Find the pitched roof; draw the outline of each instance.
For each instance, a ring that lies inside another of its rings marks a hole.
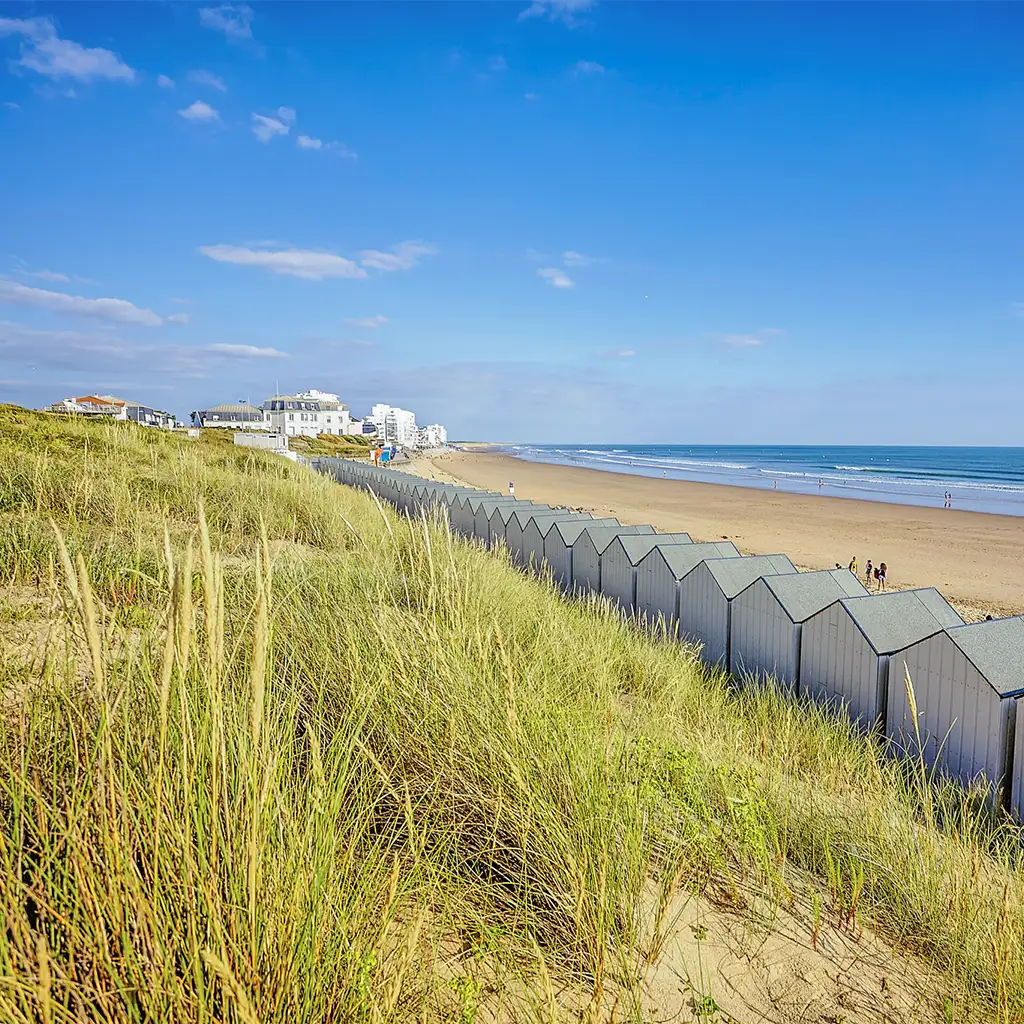
[[[506,515],[503,507],[499,506],[497,510],[501,513],[502,520],[507,524],[515,517],[521,528],[525,528],[530,518],[536,513],[546,511],[552,511],[549,506],[525,502],[517,502],[515,506],[510,506]]]
[[[263,410],[259,408],[243,403],[229,403],[217,405],[201,411],[200,414],[212,412],[232,412],[237,413],[241,412],[262,414]]]
[[[531,520],[536,526],[542,537],[546,537],[550,531],[563,522],[589,522],[593,521],[589,513],[563,513],[551,517],[543,515],[533,516]]]
[[[622,525],[613,517],[587,520],[556,520],[554,527],[565,546],[571,547],[582,532],[598,528]]]
[[[867,596],[867,591],[854,574],[847,569],[838,569],[768,576],[764,578],[764,583],[774,595],[791,620],[798,623],[804,621],[817,612],[843,598]]]
[[[477,494],[473,494],[463,497],[463,503],[464,507],[467,503],[475,514],[481,505],[485,505],[489,503],[506,503],[517,500],[513,498],[501,496],[491,492],[480,492]]]
[[[631,565],[635,566],[655,547],[683,544],[692,545],[692,540],[687,532],[640,535],[619,535],[612,543],[620,545]]]
[[[681,579],[705,559],[740,557],[740,553],[732,542],[724,541],[722,542],[704,542],[689,544],[671,544],[660,547],[655,546],[645,557],[653,557],[656,550],[676,580]]]
[[[571,513],[564,510],[552,509],[546,506],[537,506],[528,510],[516,510],[514,516],[524,531],[531,520],[543,521],[556,518],[569,519],[592,519],[591,513]]]
[[[907,647],[939,632],[944,628],[963,625],[962,619],[934,587],[915,590],[888,592],[844,599],[841,603],[877,654],[889,654]]]
[[[945,629],[946,634],[959,648],[1000,696],[1009,696],[1024,693],[1024,616],[1016,616],[1008,618],[980,622]]]
[[[598,554],[602,553],[620,534],[633,535],[639,532],[629,527],[614,526],[586,530],[585,535]],[[580,540],[585,536],[581,535]]]
[[[738,558],[709,559],[706,564],[726,598],[731,599],[756,579],[761,576],[782,573],[796,573],[796,567],[786,555],[775,554],[773,555],[746,556]]]

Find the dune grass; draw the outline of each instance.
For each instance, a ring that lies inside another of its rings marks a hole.
[[[599,602],[569,602],[480,548],[454,540],[440,523],[406,521],[362,495],[272,456],[127,426],[79,423],[8,408],[0,413],[0,636],[9,636],[0,664],[0,885],[7,927],[0,935],[0,1020],[271,1021],[545,1019],[644,1019],[638,981],[657,953],[663,913],[677,892],[712,893],[742,913],[745,891],[767,892],[779,907],[799,905],[810,888],[815,930],[872,927],[943,972],[953,994],[946,1019],[1015,1021],[1024,1018],[1024,894],[1018,830],[987,815],[979,801],[887,761],[842,722],[763,692],[739,693],[698,666],[689,650],[636,633]],[[17,643],[35,627],[45,643]]]

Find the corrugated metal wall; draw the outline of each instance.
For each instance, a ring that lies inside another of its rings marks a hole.
[[[555,583],[565,591],[571,588],[573,558],[573,547],[565,544],[561,535],[557,530],[552,530],[545,539],[544,552],[545,561],[552,572]]]
[[[762,579],[758,579],[733,599],[730,617],[730,672],[737,677],[749,677],[762,681],[774,678],[778,685],[796,692],[799,676],[800,625],[793,622]]]
[[[705,664],[725,666],[729,636],[728,602],[705,563],[701,563],[679,582],[679,634],[682,639],[697,641],[703,645],[700,657]]]
[[[600,593],[600,565],[598,553],[589,533],[585,531],[577,540],[573,547],[572,572],[572,586],[574,590],[585,591]]]
[[[643,559],[637,568],[636,589],[636,612],[639,617],[653,627],[658,621],[663,621],[669,635],[675,635],[678,613],[678,604],[677,581],[661,555],[659,549],[655,548],[650,554]]]
[[[1017,697],[1014,702],[1015,706],[1014,754],[1011,778],[1011,792],[1010,807],[1011,811],[1019,820],[1024,819],[1024,703],[1024,697]]]
[[[888,711],[886,733],[900,751],[916,758],[918,749],[905,686],[904,663],[910,674],[918,710],[918,726],[925,763],[942,774],[969,785],[983,772],[994,787],[1004,778],[1013,698],[1001,699],[960,650],[943,632],[899,652],[890,659],[888,687]]]
[[[600,583],[602,595],[618,605],[620,609],[627,613],[632,611],[634,595],[634,567],[618,542],[613,541],[600,556]]]
[[[866,731],[880,721],[887,703],[888,657],[876,654],[845,608],[838,601],[810,618],[803,626],[801,643],[800,691],[820,703],[844,708],[847,715]]]

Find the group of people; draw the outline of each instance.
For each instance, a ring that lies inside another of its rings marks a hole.
[[[944,508],[952,508],[952,493],[947,490],[944,494]]]
[[[866,562],[865,569],[865,581],[869,588],[873,578],[876,585],[877,590],[881,591],[885,589],[887,570],[887,566],[884,561],[873,567],[871,559]],[[849,571],[858,576],[858,563],[856,554],[851,560],[848,566]],[[836,569],[841,568],[840,564],[836,562]]]

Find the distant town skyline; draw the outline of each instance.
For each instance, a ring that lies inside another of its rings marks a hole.
[[[452,438],[542,442],[1024,444],[1018,382],[1024,367],[1024,289],[1020,56],[1024,9],[1019,4],[639,4],[590,0],[525,0],[498,4],[170,4],[0,3],[0,400],[38,407],[78,393],[123,394],[186,419],[192,410],[280,391],[321,388],[362,413],[384,401],[446,426]]]

